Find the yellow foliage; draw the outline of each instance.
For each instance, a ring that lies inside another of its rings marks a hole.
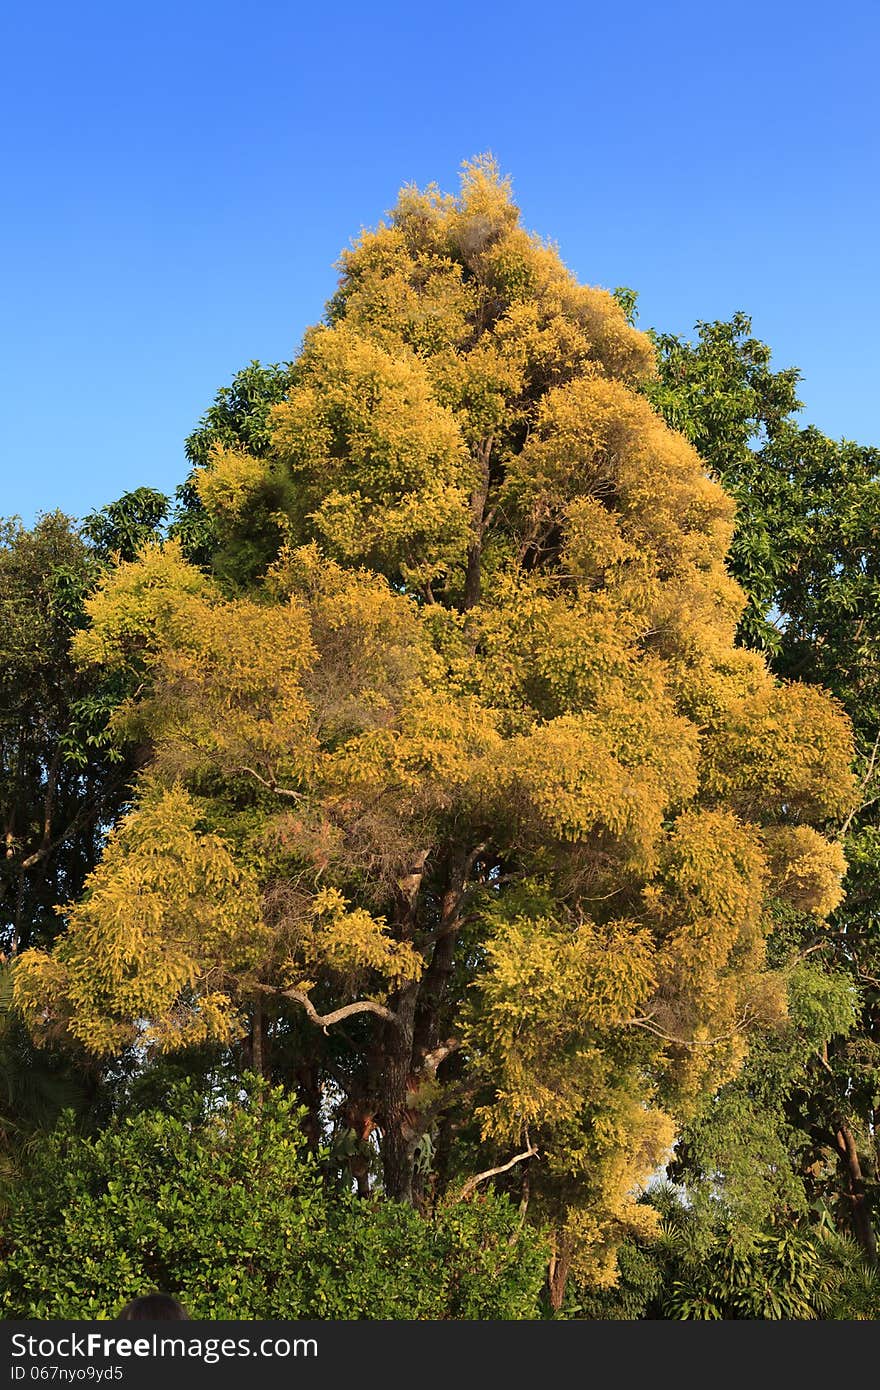
[[[581,377],[548,393],[541,403],[536,428],[523,450],[509,466],[507,490],[511,503],[536,516],[564,513],[570,502],[601,501],[614,512],[624,540],[651,551],[661,564],[705,563],[724,554],[733,532],[734,504],[721,487],[710,479],[692,445],[668,427],[652,410],[645,398],[632,392],[623,382],[603,377]]]
[[[462,560],[468,535],[468,489],[473,479],[473,466],[453,414],[434,398],[424,364],[413,354],[400,349],[394,353],[353,333],[347,326],[312,330],[301,358],[301,382],[274,411],[274,447],[303,495],[301,505],[332,552],[345,561],[365,560],[382,569],[397,569],[412,582],[431,580]]]
[[[199,808],[181,787],[149,793],[110,835],[100,866],[87,878],[84,898],[64,910],[68,926],[50,955],[38,950],[25,951],[15,965],[14,986],[15,1002],[36,1033],[64,1028],[89,1052],[111,1055],[132,1042],[167,1050],[211,1039],[228,1042],[243,1030],[230,987],[260,963],[269,939],[261,914],[257,883],[250,872],[237,866],[221,838],[198,831]]]
[[[179,542],[173,540],[162,544],[147,544],[135,560],[115,567],[84,605],[90,625],[74,634],[72,649],[74,657],[84,665],[99,664],[114,668],[150,661],[164,644],[170,645],[185,635],[191,619],[191,604],[194,599],[206,605],[219,600],[219,594],[212,582],[184,559]]]
[[[771,891],[800,911],[808,912],[821,919],[826,917],[842,902],[844,895],[842,883],[847,867],[842,845],[837,841],[829,841],[810,826],[800,825],[768,828],[761,836],[769,858],[772,877]]]
[[[262,490],[266,482],[267,470],[262,461],[239,450],[220,445],[212,449],[208,466],[194,472],[194,486],[201,502],[207,512],[221,520],[238,520],[256,495]]]
[[[587,717],[566,714],[537,727],[530,735],[513,740],[508,764],[512,791],[527,815],[535,816],[542,831],[563,840],[585,840],[595,836],[601,844],[607,840],[616,846],[623,864],[644,871],[652,867],[656,842],[661,832],[665,801],[661,780],[649,766],[625,767],[611,752],[598,722]]]
[[[668,1153],[674,1140],[674,1122],[657,1104],[633,1065],[615,1065],[610,1044],[644,1008],[656,988],[656,950],[650,931],[631,921],[616,919],[601,927],[589,920],[567,925],[543,918],[527,917],[500,923],[487,950],[487,965],[465,1037],[475,1071],[491,1080],[495,1100],[477,1111],[484,1137],[504,1146],[540,1136],[542,1166],[561,1185],[554,1199],[553,1188],[536,1198],[542,1213],[557,1226],[557,1255],[589,1282],[614,1282],[615,1252],[622,1236],[637,1229],[647,1235],[652,1216],[636,1204],[637,1191]]]
[[[542,918],[516,918],[500,925],[486,949],[487,964],[466,1036],[475,1067],[491,1078],[497,1099],[477,1112],[485,1135],[499,1142],[516,1142],[524,1130],[563,1126],[584,1104],[608,1091],[608,1065],[599,1042],[603,1031],[627,1025],[634,1010],[649,997],[655,981],[654,950],[650,934],[628,920],[613,921],[602,928],[585,919],[575,927]]]
[[[850,728],[833,698],[817,688],[793,684],[781,684],[768,678],[759,690],[722,713],[705,738],[701,777],[707,797],[728,803],[743,817],[758,820],[779,817],[789,820],[825,819],[843,814],[851,804],[855,785],[851,769],[855,752]]]
[[[387,987],[396,987],[419,978],[424,967],[423,959],[410,943],[396,941],[390,933],[386,922],[359,908],[349,910],[346,900],[336,888],[319,891],[308,903],[305,911],[295,924],[287,923],[286,937],[290,950],[281,967],[285,982],[306,989],[312,987],[305,976],[326,971],[341,978],[349,991],[355,990],[375,971]]]
[[[468,805],[497,806],[498,763],[504,745],[497,729],[497,717],[473,698],[459,697],[454,703],[441,692],[419,689],[403,705],[393,726],[355,736],[325,760],[323,774],[327,788],[347,791],[366,799],[386,791],[396,798],[403,815],[447,810]]]
[[[193,481],[220,534],[263,546],[233,599],[167,543],[112,571],[88,604],[89,627],[75,639],[77,659],[134,673],[139,688],[113,721],[154,751],[138,805],[116,830],[54,953],[26,952],[16,967],[16,993],[35,1031],[64,1026],[88,1049],[106,1054],[139,1037],[163,1048],[236,1033],[236,1009],[255,982],[318,991],[318,999],[418,997],[419,1038],[435,1040],[454,1027],[485,1146],[506,1155],[527,1136],[541,1151],[531,1170],[533,1208],[557,1230],[559,1255],[596,1283],[614,1279],[616,1243],[648,1219],[634,1197],[672,1141],[673,1123],[738,1069],[752,1029],[777,1027],[785,1013],[785,981],[765,964],[769,901],[777,896],[821,918],[839,902],[843,855],[819,831],[852,803],[852,733],[838,706],[820,690],[776,682],[762,657],[733,645],[745,595],[725,570],[735,507],[688,442],[656,416],[637,386],[653,369],[653,348],[607,292],[578,284],[553,247],[524,231],[508,185],[488,159],[467,166],[460,195],[405,189],[385,226],[363,234],[341,260],[341,280],[323,326],[308,333],[286,401],[274,408],[268,458],[220,447]],[[363,1069],[383,1081],[383,1032]],[[426,1057],[416,1043],[406,1065],[416,1076]],[[435,1078],[437,1106],[457,1104]]]
[[[680,815],[665,844],[662,868],[665,919],[684,924],[701,919],[708,914],[720,924],[726,924],[738,935],[744,931],[751,935],[759,922],[766,882],[766,863],[757,835],[728,811],[698,810]]]
[[[689,650],[676,654],[666,665],[669,686],[680,712],[699,728],[713,729],[741,708],[744,702],[767,690],[770,680],[765,660],[760,654],[741,647],[734,647],[716,632],[701,632],[701,643],[692,642]]]
[[[565,539],[563,562],[577,581],[585,586],[598,587],[607,582],[608,571],[620,572],[620,566],[638,559],[638,549],[624,537],[620,520],[611,510],[594,497],[587,496],[569,501],[565,511],[564,529]]]
[[[442,667],[420,619],[418,607],[410,597],[395,592],[385,578],[365,569],[348,570],[323,556],[315,544],[297,549],[286,548],[267,577],[267,588],[277,601],[298,601],[308,614],[315,660],[301,678],[312,709],[314,728],[324,738],[387,724],[425,678],[442,676]]]
[[[317,753],[311,727],[311,708],[302,687],[302,678],[315,657],[307,614],[295,600],[270,608],[241,599],[218,606],[191,604],[187,631],[174,646],[167,646],[156,664],[150,695],[136,705],[126,705],[118,717],[133,728],[144,727],[156,743],[156,766],[172,777],[216,769],[230,776],[252,776],[269,786],[305,776]]]
[[[569,1259],[571,1272],[590,1287],[601,1288],[613,1287],[618,1279],[617,1251],[624,1238],[649,1240],[658,1233],[660,1220],[658,1211],[638,1203],[639,1192],[653,1174],[669,1160],[676,1133],[673,1119],[658,1108],[642,1106],[625,1092],[619,1096],[614,1125],[605,1130],[603,1152],[590,1169],[590,1187],[567,1207],[557,1234],[558,1254]]]
[[[467,675],[477,682],[482,698],[496,707],[527,710],[535,717],[551,718],[592,707],[610,683],[642,682],[641,662],[635,649],[637,634],[630,615],[620,611],[605,594],[585,594],[576,600],[550,591],[541,582],[499,573],[484,601],[472,614],[471,631],[479,647],[479,659],[469,658]]]

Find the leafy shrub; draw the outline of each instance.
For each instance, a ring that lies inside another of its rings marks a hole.
[[[27,1175],[17,1186],[4,1240],[5,1261],[0,1269],[0,1312],[7,1318],[111,1318],[129,1298],[157,1287],[180,1298],[194,1318],[241,1319],[519,1319],[537,1317],[546,1256],[531,1230],[519,1230],[516,1211],[506,1200],[488,1195],[444,1208],[430,1221],[406,1205],[365,1201],[328,1183],[320,1159],[307,1152],[295,1103],[278,1090],[257,1087],[231,1101],[208,1107],[191,1087],[176,1091],[172,1106],[118,1118],[94,1138],[81,1135],[70,1113],[32,1149]]]

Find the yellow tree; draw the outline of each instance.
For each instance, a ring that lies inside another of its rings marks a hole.
[[[297,1021],[308,1095],[329,1075],[344,1094],[340,1108],[356,1138],[379,1135],[386,1196],[421,1203],[498,1178],[555,1237],[550,1294],[558,1307],[569,1271],[608,1283],[621,1234],[650,1224],[637,1193],[670,1148],[677,1121],[739,1069],[751,1033],[785,1017],[786,972],[768,970],[764,946],[771,900],[785,897],[822,918],[840,899],[841,849],[824,833],[852,797],[850,727],[826,694],[773,679],[760,656],[733,645],[744,596],[724,568],[735,508],[691,446],[653,412],[638,386],[653,372],[653,350],[607,292],[578,284],[553,247],[523,230],[507,181],[486,158],[467,165],[458,197],[406,188],[387,222],[343,253],[339,288],[295,365],[286,399],[272,409],[272,448],[261,457],[219,446],[191,479],[224,553],[221,582],[189,565],[173,542],[116,569],[90,603],[90,627],[76,639],[77,660],[137,671],[139,691],[115,714],[118,731],[148,739],[154,751],[135,806],[118,828],[53,954],[27,953],[16,968],[16,994],[35,1031],[64,1029],[97,1052],[145,1034],[156,1048],[251,1030],[263,1065],[262,1009]],[[326,1039],[345,1026],[349,1061],[335,1070]]]

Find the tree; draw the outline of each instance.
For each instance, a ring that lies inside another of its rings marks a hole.
[[[797,371],[771,372],[769,348],[752,337],[750,320],[740,313],[730,323],[699,324],[696,343],[659,335],[659,379],[648,392],[667,418],[691,438],[738,499],[737,525],[730,553],[731,568],[751,595],[739,636],[745,644],[767,649],[778,675],[822,685],[836,694],[852,720],[858,753],[859,789],[843,822],[849,868],[846,899],[834,915],[830,929],[817,933],[809,913],[780,922],[775,949],[779,958],[806,953],[827,972],[830,988],[843,977],[860,1006],[855,1026],[807,1040],[800,1084],[776,1090],[794,1146],[790,1157],[813,1202],[854,1233],[869,1258],[876,1256],[876,1225],[880,1211],[880,983],[880,942],[873,905],[880,860],[876,799],[880,721],[880,578],[876,571],[880,451],[846,441],[834,442],[812,427],[801,429],[795,423]]]
[[[64,1109],[84,1111],[90,1099],[89,1090],[64,1051],[36,1047],[12,1004],[11,970],[8,964],[0,964],[0,1220],[5,1221],[15,1198],[15,1183],[20,1174],[22,1160],[35,1134],[51,1130]]]
[[[124,561],[132,560],[143,545],[155,540],[162,534],[169,509],[169,498],[155,489],[140,486],[99,510],[89,514],[83,521],[80,529],[96,558],[106,560],[113,558]]]
[[[76,667],[69,652],[71,636],[85,622],[84,599],[115,560],[131,560],[145,541],[156,538],[168,502],[162,495],[144,487],[86,518],[80,527],[57,511],[40,517],[29,531],[15,517],[2,522],[0,549],[0,803],[4,839],[0,870],[0,1167],[6,1184],[12,1181],[33,1134],[53,1125],[64,1105],[95,1111],[99,1067],[81,1051],[73,1057],[53,1048],[36,1051],[12,1002],[9,960],[32,944],[49,945],[62,927],[55,905],[78,895],[101,854],[105,834],[129,796],[136,752],[108,741],[106,717],[125,691],[118,681]]]
[[[570,1316],[619,1320],[644,1318],[682,1320],[873,1320],[880,1286],[877,1268],[867,1262],[857,1243],[823,1222],[813,1227],[776,1221],[763,1231],[740,1227],[725,1210],[720,1213],[687,1205],[674,1189],[657,1188],[650,1199],[662,1218],[658,1237],[650,1242],[628,1242],[620,1253],[620,1278],[613,1290],[585,1291],[581,1303],[567,1306]]]
[[[117,679],[77,667],[70,656],[70,640],[85,621],[84,599],[115,562],[132,560],[142,544],[158,537],[168,500],[152,489],[140,488],[86,518],[81,527],[58,512],[43,515],[29,531],[15,517],[0,522],[0,810],[4,848],[0,866],[0,949],[10,955],[31,944],[52,942],[59,928],[55,905],[79,895],[85,878],[98,860],[105,832],[127,797],[135,754],[113,745],[107,735],[107,716],[126,691]]]
[[[460,197],[405,189],[389,221],[346,252],[326,323],[308,333],[284,399],[271,410],[271,447],[260,455],[221,442],[191,480],[222,549],[238,561],[212,577],[188,562],[178,542],[149,547],[111,573],[88,603],[89,625],[75,640],[77,661],[131,682],[111,728],[154,749],[137,794],[52,952],[28,951],[15,966],[16,998],[35,1031],[108,1053],[137,1038],[158,1049],[249,1032],[256,1068],[266,1070],[278,1034],[298,1029],[297,1085],[317,1131],[321,1083],[338,1096],[337,1123],[352,1137],[352,1176],[369,1192],[371,1147],[379,1135],[383,1194],[426,1210],[446,1192],[470,1194],[495,1178],[553,1238],[550,1297],[559,1309],[570,1270],[597,1284],[612,1282],[621,1236],[650,1231],[657,1218],[634,1195],[668,1153],[677,1126],[741,1067],[750,1032],[784,1022],[790,972],[766,961],[770,903],[793,900],[819,924],[839,900],[843,854],[820,830],[852,804],[851,732],[836,703],[817,689],[773,679],[762,656],[733,644],[745,595],[724,569],[735,508],[689,442],[666,425],[639,389],[653,371],[654,349],[608,293],[578,285],[554,250],[523,230],[506,181],[483,159],[467,167]],[[195,906],[205,905],[216,926],[200,931]]]

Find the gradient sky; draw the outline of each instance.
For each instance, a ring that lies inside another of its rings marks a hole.
[[[0,299],[0,513],[32,517],[56,506],[78,516],[143,483],[171,492],[187,471],[181,444],[220,386],[251,359],[288,360],[335,285],[334,260],[360,227],[375,225],[405,181],[456,189],[461,161],[489,149],[511,175],[527,226],[556,240],[567,263],[585,282],[638,289],[642,325],[687,332],[695,322],[746,310],[780,366],[800,366],[805,417],[830,434],[880,445],[878,226],[880,3],[767,0],[601,3],[335,3],[210,0],[23,5],[7,0],[0,23],[0,233],[4,277]]]

